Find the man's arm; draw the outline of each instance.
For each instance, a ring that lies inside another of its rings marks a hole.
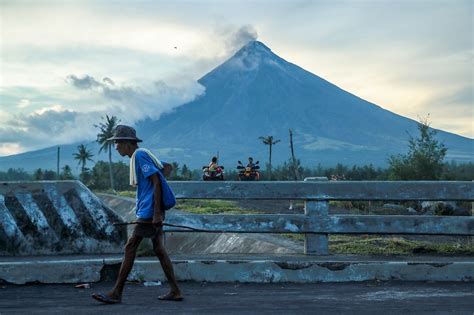
[[[162,197],[162,193],[161,182],[158,174],[156,173],[152,175],[151,174],[150,178],[153,184],[154,190],[154,198],[153,196],[154,204],[153,202],[154,210],[153,220],[152,223],[156,226],[162,226],[163,222],[162,215],[161,203]]]

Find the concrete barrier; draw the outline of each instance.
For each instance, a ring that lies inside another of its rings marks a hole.
[[[235,256],[229,255],[200,256],[171,256],[178,281],[219,282],[265,283],[283,283],[287,282],[300,283],[331,282],[386,281],[437,281],[474,282],[474,263],[470,257],[397,257],[397,261],[393,261],[393,257],[322,256],[294,255],[282,256],[278,255],[258,256]],[[73,283],[106,281],[115,280],[121,263],[121,257],[108,256],[91,256],[62,258],[49,256],[45,257],[23,258],[19,260],[0,258],[0,283],[4,282],[16,284],[37,283]],[[167,281],[157,258],[138,258],[127,280],[133,281]]]
[[[117,253],[122,252],[126,239],[126,227],[113,227],[112,222],[119,222],[123,220],[106,206],[79,181],[37,181],[35,182],[0,182],[0,256],[19,255],[79,254]]]

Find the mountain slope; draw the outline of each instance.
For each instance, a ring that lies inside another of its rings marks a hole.
[[[26,171],[31,172],[39,168],[56,171],[57,165],[57,146],[47,148],[4,157],[0,157],[0,171],[5,171],[11,168],[21,168]],[[90,150],[94,155],[92,158],[94,162],[101,160],[108,161],[108,153],[103,152],[99,154],[98,152],[100,147],[95,141],[85,141],[79,143],[60,145],[60,168],[61,168],[68,164],[71,167],[73,174],[78,175],[80,172],[80,167],[77,160],[75,160],[73,154],[77,152],[77,146],[84,143],[89,151]],[[123,161],[127,163],[125,158],[120,157],[117,153],[113,153],[113,162]],[[87,167],[91,168],[94,163],[88,161],[86,165]]]
[[[294,129],[297,155],[306,165],[344,163],[371,163],[383,165],[390,154],[405,152],[407,147],[407,132],[417,137],[416,122],[383,109],[345,91],[317,76],[280,58],[262,43],[255,41],[246,45],[231,58],[198,81],[207,88],[205,94],[196,100],[177,108],[174,112],[164,115],[157,121],[148,121],[138,124],[138,129],[148,140],[148,145],[154,148],[165,148],[163,152],[192,163],[188,157],[198,157],[203,163],[218,150],[224,160],[233,160],[251,155],[266,160],[267,150],[258,139],[259,136],[271,135],[283,141],[275,146],[274,162],[279,163],[289,158],[288,141],[288,128]],[[447,144],[451,157],[460,160],[472,160],[472,140],[439,130],[438,137]]]
[[[393,113],[343,90],[327,81],[279,57],[261,42],[251,41],[225,62],[198,80],[206,89],[203,95],[169,113],[162,115],[158,121],[146,120],[137,123],[138,135],[145,140],[143,145],[153,150],[164,160],[173,161],[196,168],[208,163],[211,157],[219,153],[221,163],[228,167],[234,167],[238,159],[243,160],[250,156],[265,162],[268,158],[268,146],[264,146],[258,137],[270,135],[282,141],[273,147],[273,164],[277,165],[290,158],[288,128],[293,129],[296,155],[307,166],[323,165],[346,164],[372,164],[385,167],[389,155],[407,152],[408,133],[416,137],[418,133],[415,121]],[[474,161],[474,140],[439,130],[437,136],[448,148],[448,158],[463,162]],[[51,161],[41,160],[39,151],[8,157],[0,157],[0,170],[16,165],[28,169],[34,165],[36,169],[41,161],[51,164]],[[71,147],[66,155],[71,155],[77,144]],[[114,154],[114,160],[119,160],[118,155]],[[105,156],[97,158],[106,160]],[[47,168],[55,168],[55,164]]]

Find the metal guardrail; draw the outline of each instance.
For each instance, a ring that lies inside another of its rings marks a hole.
[[[429,200],[444,201],[452,200],[461,201],[474,201],[474,182],[433,181],[356,181],[328,182],[326,178],[308,178],[303,182],[171,182],[170,183],[178,199],[246,199],[305,200],[305,214],[207,215],[170,215],[166,218],[169,223],[189,226],[200,229],[240,233],[305,233],[305,254],[328,255],[328,234],[414,234],[437,235],[474,235],[474,217],[401,215],[328,215],[329,201],[338,200],[354,200],[375,201],[387,200],[408,201],[412,200],[421,201]],[[174,231],[185,231],[181,229],[167,229]]]

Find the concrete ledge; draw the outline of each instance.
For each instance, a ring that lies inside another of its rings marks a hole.
[[[266,257],[257,260],[243,259],[232,257],[228,259],[216,258],[183,258],[173,259],[175,270],[178,280],[183,281],[230,282],[255,283],[277,283],[284,282],[303,283],[326,282],[350,282],[378,280],[385,281],[391,280],[408,281],[451,281],[474,282],[474,262],[472,258],[418,259],[414,258],[401,261],[389,261],[385,259],[352,259],[345,257],[336,257],[316,258],[304,256],[293,256],[291,257]],[[22,284],[34,282],[45,283],[63,283],[96,282],[103,280],[107,275],[112,276],[117,273],[121,261],[119,257],[60,258],[56,257],[38,257],[30,260],[15,261],[8,259],[0,262],[0,280],[15,284]],[[129,277],[130,281],[149,281],[166,280],[157,259],[146,258],[137,260]]]
[[[90,254],[121,253],[127,238],[125,226],[113,226],[112,222],[121,222],[122,220],[114,211],[109,208],[83,184],[78,181],[35,181],[31,182],[0,182],[0,256],[60,255],[71,254]]]
[[[0,279],[12,284],[41,283],[67,283],[90,282],[97,282],[101,280],[101,271],[104,266],[104,261],[97,259],[82,259],[78,260],[62,260],[40,261],[33,261],[0,263]]]

